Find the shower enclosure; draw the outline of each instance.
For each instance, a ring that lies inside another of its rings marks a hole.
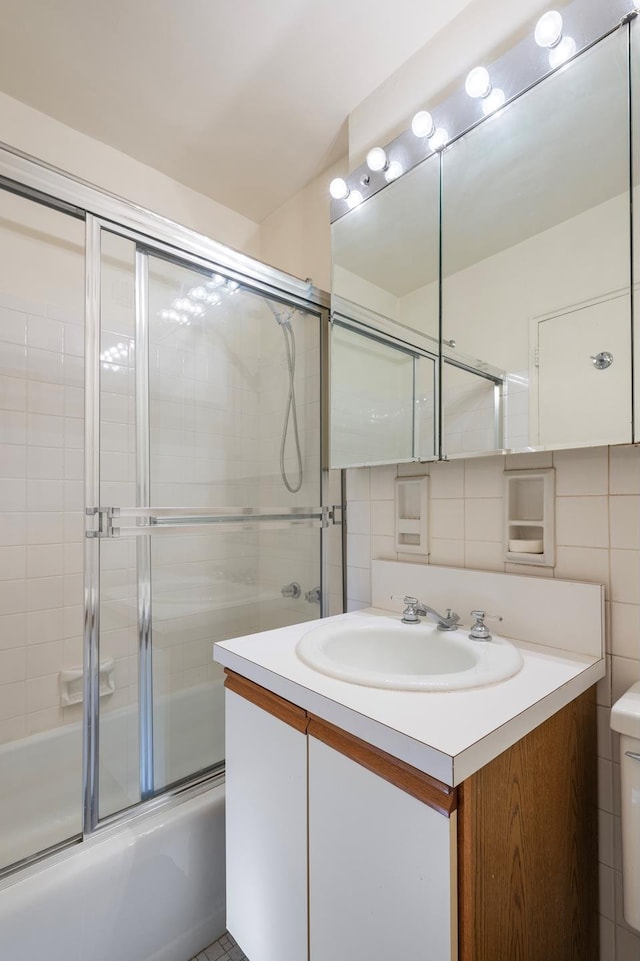
[[[325,569],[333,512],[328,502],[328,475],[322,471],[321,359],[328,324],[323,296],[309,286],[8,150],[0,150],[0,445],[0,824],[0,871],[14,871],[42,855],[220,777],[224,767],[223,679],[211,656],[214,641],[315,618],[326,612]]]

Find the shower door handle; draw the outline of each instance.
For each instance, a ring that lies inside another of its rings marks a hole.
[[[178,530],[223,526],[227,529],[246,529],[248,525],[261,524],[272,529],[286,529],[292,526],[318,527],[325,528],[335,522],[333,509],[322,507],[266,508],[240,507],[218,508],[141,508],[98,507],[86,508],[86,514],[98,518],[97,526],[86,531],[86,538],[117,538],[121,536],[137,536]]]
[[[95,517],[97,520],[97,526],[85,532],[86,538],[110,538],[118,536],[117,532],[117,527],[114,527],[114,518],[120,517],[120,509],[116,507],[89,507],[84,510],[87,517]]]

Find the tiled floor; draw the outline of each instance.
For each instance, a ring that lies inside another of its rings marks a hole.
[[[247,957],[238,946],[232,937],[227,933],[196,956],[192,961],[248,961]]]

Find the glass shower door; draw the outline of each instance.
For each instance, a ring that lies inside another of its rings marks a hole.
[[[211,658],[214,641],[320,617],[321,533],[329,512],[321,507],[320,432],[320,316],[276,300],[206,265],[186,263],[135,240],[101,231],[102,284],[100,366],[100,513],[94,524],[101,524],[101,662],[104,682],[106,634],[117,630],[126,666],[114,664],[115,692],[100,698],[100,819],[223,763],[223,673]],[[112,451],[114,430],[106,425],[116,405],[122,419],[119,451]],[[123,313],[115,327],[109,303],[115,290]],[[107,706],[120,692],[121,702],[113,713]]]

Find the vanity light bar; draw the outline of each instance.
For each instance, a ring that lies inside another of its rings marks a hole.
[[[414,115],[411,126],[412,133],[417,137],[422,137],[431,138],[435,132],[436,128],[431,114],[428,111],[422,110]]]
[[[553,48],[559,43],[562,37],[563,20],[561,14],[557,11],[551,10],[540,17],[536,25],[534,33],[534,38],[537,45],[544,48]]]
[[[492,113],[504,104],[506,98],[503,90],[499,88],[494,88],[491,82],[490,75],[486,68],[482,67],[476,67],[470,71],[466,79],[465,88],[467,95],[473,99],[480,99],[484,115],[487,116]]]
[[[369,169],[373,172],[384,171],[388,169],[389,163],[385,150],[379,147],[373,147],[368,153],[366,159],[366,163]]]
[[[465,90],[468,96],[474,99],[484,99],[492,92],[492,86],[488,70],[485,67],[479,66],[472,69],[467,76],[465,83]]]
[[[475,67],[467,76],[464,88],[458,90],[431,111],[421,110],[414,115],[410,128],[385,147],[375,147],[369,151],[366,162],[344,178],[335,178],[330,185],[331,202],[330,215],[333,222],[426,159],[442,149],[566,62],[638,13],[635,0],[572,0],[564,9],[563,14],[551,9],[537,20],[533,34],[521,40],[488,68],[483,66]],[[565,34],[565,22],[570,26],[571,35]]]
[[[544,14],[537,22],[534,35],[535,42],[538,46],[549,49],[548,59],[551,69],[559,67],[576,54],[576,41],[571,37],[563,35],[563,18],[558,11],[552,10]]]

